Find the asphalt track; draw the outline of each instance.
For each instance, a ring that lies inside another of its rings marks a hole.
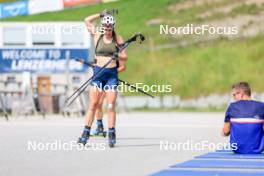
[[[229,139],[220,136],[220,130],[223,124],[223,113],[187,113],[171,112],[133,113],[122,113],[118,114],[117,127],[117,143],[115,148],[109,148],[107,145],[107,138],[99,137],[92,137],[90,140],[90,146],[84,150],[75,147],[71,150],[68,148],[59,148],[59,145],[76,141],[82,130],[83,126],[83,118],[65,118],[58,116],[48,116],[45,120],[40,117],[20,118],[13,118],[8,122],[0,117],[0,175],[11,176],[33,176],[60,175],[71,176],[86,175],[99,176],[103,175],[124,176],[133,176],[150,175],[170,166],[193,158],[198,155],[210,152],[210,148],[206,147],[202,150],[176,148],[174,144],[183,143],[199,143],[206,141],[213,143],[223,143]],[[170,147],[167,151],[161,143],[164,144],[169,141]],[[32,148],[33,144],[40,148]],[[46,144],[53,144],[53,148]],[[46,148],[42,148],[45,144]]]

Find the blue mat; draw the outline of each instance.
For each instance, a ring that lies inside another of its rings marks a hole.
[[[264,175],[264,171],[262,172],[247,172],[229,171],[203,171],[185,170],[165,170],[161,171],[152,175],[153,176],[262,176]]]
[[[264,159],[264,154],[236,154],[232,153],[218,152],[211,152],[213,153],[209,153],[195,157],[196,158],[215,158],[232,159]]]
[[[192,160],[185,162],[184,162],[170,167],[177,168],[184,168],[182,167],[189,168],[237,168],[256,169],[264,169],[264,162],[258,161],[246,161],[228,160]]]

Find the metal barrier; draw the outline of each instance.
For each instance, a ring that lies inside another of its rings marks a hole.
[[[87,109],[89,98],[88,94],[89,86],[86,93],[82,94],[70,107],[65,107],[65,100],[72,92],[78,88],[77,86],[69,86],[65,84],[53,84],[49,83],[37,84],[31,84],[31,87],[26,88],[26,89],[22,87],[22,82],[14,81],[11,82],[0,80],[0,111],[7,120],[8,120],[10,116],[17,117],[21,115],[26,117],[32,115],[41,115],[44,119],[47,114],[61,114],[65,117],[74,116],[80,117],[85,115]],[[39,89],[47,87],[50,86],[52,90],[52,93],[40,93]],[[123,108],[127,112],[128,112],[125,100],[121,94],[120,97],[122,101],[122,106],[119,107]],[[13,86],[9,85],[13,84]]]
[[[69,108],[64,108],[64,103],[66,98],[69,91],[68,85],[62,84],[50,84],[52,89],[52,93],[39,93],[38,89],[40,88],[39,86],[45,87],[48,84],[32,84],[30,88],[23,90],[22,86],[22,82],[15,81],[11,82],[0,80],[0,111],[4,116],[7,121],[10,115],[15,116],[23,115],[27,116],[40,114],[44,118],[46,114],[50,113],[54,113],[58,114],[67,115],[69,116],[73,114],[84,115],[87,104],[85,95],[80,97],[80,99]]]

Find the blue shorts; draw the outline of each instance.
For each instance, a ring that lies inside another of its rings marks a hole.
[[[115,68],[106,68],[97,75],[93,80],[91,84],[103,90],[107,90],[112,89],[117,90],[118,82],[119,84],[118,78],[118,74],[117,67],[113,67]],[[93,69],[93,73],[96,74],[101,68],[102,67],[95,66]]]

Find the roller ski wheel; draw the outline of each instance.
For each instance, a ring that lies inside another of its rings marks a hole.
[[[115,132],[109,132],[108,135],[108,143],[110,148],[113,148],[115,146],[116,142],[116,136]]]
[[[114,146],[115,144],[110,142],[109,145],[110,148],[114,148]]]
[[[97,137],[97,136],[106,138],[107,134],[107,133],[108,132],[104,131],[99,133],[95,133],[91,136]]]

